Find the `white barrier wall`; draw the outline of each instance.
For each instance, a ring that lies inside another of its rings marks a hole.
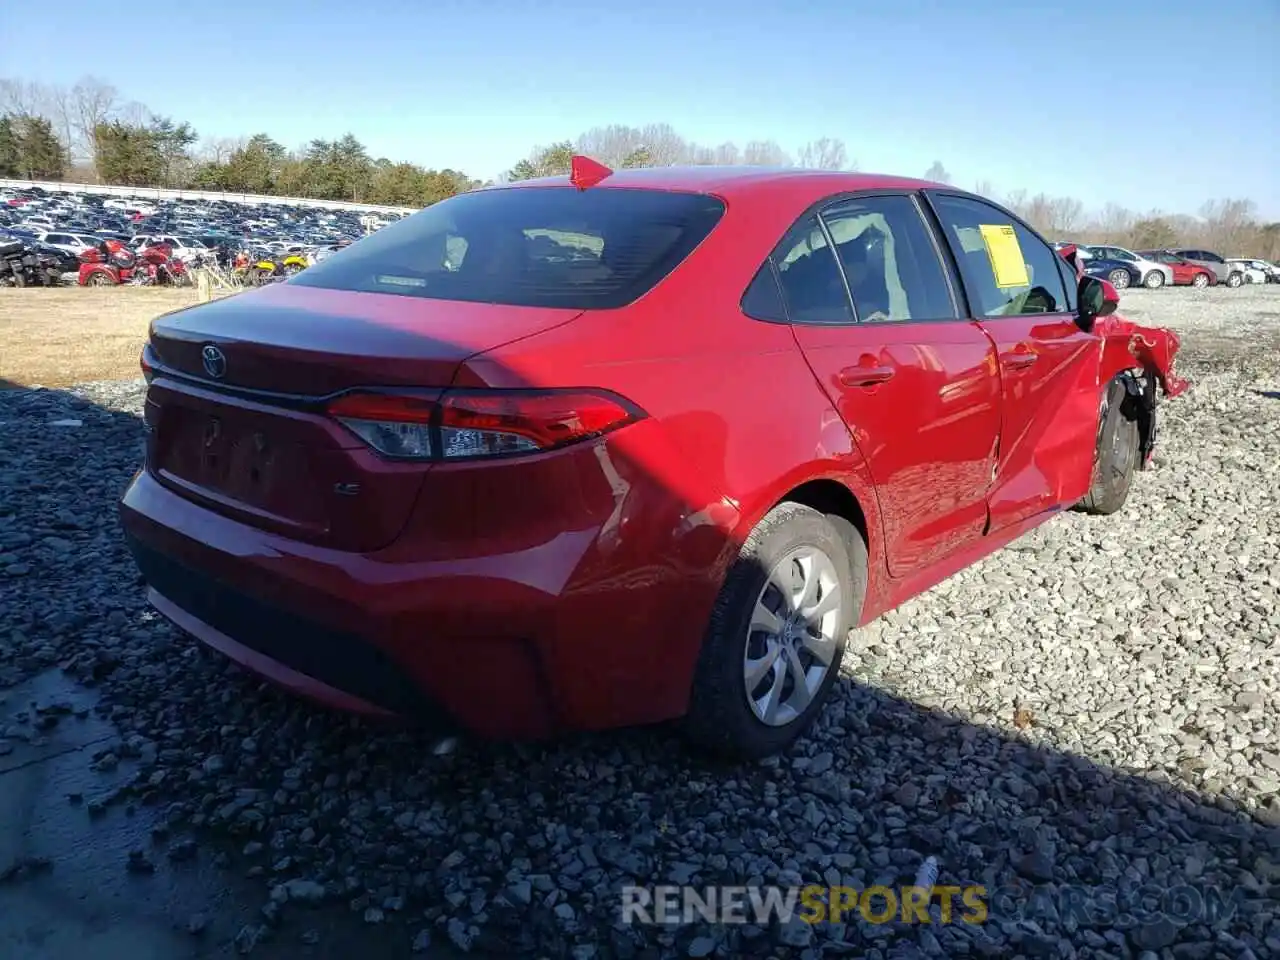
[[[58,182],[19,180],[0,178],[0,189],[28,189],[37,187],[50,192],[59,191],[152,200],[188,200],[192,199],[219,200],[243,204],[269,204],[380,213],[413,213],[419,208],[388,206],[340,201],[260,195],[217,191],[183,190]]]

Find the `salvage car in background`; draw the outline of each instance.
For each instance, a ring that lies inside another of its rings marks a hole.
[[[1172,272],[1174,285],[1187,285],[1202,288],[1216,284],[1216,274],[1208,265],[1188,260],[1172,252],[1163,250],[1138,251],[1143,258],[1152,260],[1168,266]]]
[[[1235,270],[1240,271],[1243,275],[1245,283],[1254,284],[1265,284],[1271,280],[1271,274],[1267,264],[1262,261],[1240,258],[1228,258],[1227,263]]]
[[[1123,289],[1141,284],[1143,279],[1141,269],[1134,263],[1105,256],[1095,247],[1081,246],[1082,261],[1085,273],[1092,276],[1108,280],[1116,289]]]
[[[1125,248],[1113,245],[1089,244],[1085,249],[1088,256],[1099,258],[1120,263],[1129,268],[1127,272],[1131,280],[1149,289],[1157,289],[1163,286],[1173,284],[1173,272],[1171,266],[1141,256]],[[1116,278],[1109,278],[1114,285]]]
[[[785,749],[814,719],[836,680],[849,632],[1074,505],[1103,515],[1120,509],[1156,441],[1157,398],[1184,389],[1174,370],[1177,336],[1115,317],[1118,296],[1106,282],[1085,276],[1009,210],[942,184],[850,173],[712,168],[613,171],[578,156],[572,174],[462,193],[389,226],[282,283],[158,317],[145,348],[147,459],[121,500],[121,520],[153,605],[185,631],[279,684],[345,709],[450,722],[485,736],[530,737],[679,718],[692,743],[736,757],[756,757]]]
[[[1232,287],[1239,287],[1244,281],[1243,273],[1239,269],[1235,269],[1221,256],[1211,251],[1200,249],[1179,248],[1169,250],[1173,254],[1192,263],[1205,266],[1213,272],[1217,282]]]

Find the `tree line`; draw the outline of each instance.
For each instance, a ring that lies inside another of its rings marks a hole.
[[[349,133],[335,140],[317,139],[291,150],[264,132],[233,139],[201,139],[190,123],[154,113],[143,104],[126,100],[110,83],[86,76],[68,88],[0,78],[0,177],[96,183],[143,187],[188,188],[420,207],[484,184],[480,180],[454,169],[432,170],[413,163],[373,157],[357,137]],[[1226,254],[1280,258],[1280,223],[1260,219],[1254,202],[1242,197],[1208,201],[1195,216],[1158,211],[1138,212],[1112,203],[1090,214],[1078,199],[1023,191],[1001,194],[990,182],[979,182],[970,187],[975,193],[997,199],[1050,238],[1114,244],[1139,249],[1187,245],[1208,247]],[[582,152],[616,168],[689,164],[742,164],[857,171],[858,165],[842,140],[826,137],[803,144],[793,155],[772,139],[703,145],[682,136],[670,124],[612,125],[590,129],[576,138],[538,146],[495,178],[501,182],[568,173],[572,155]],[[948,183],[954,181],[940,160],[921,173],[924,179]]]

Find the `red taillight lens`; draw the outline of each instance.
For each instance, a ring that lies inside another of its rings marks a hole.
[[[337,398],[328,405],[328,412],[379,453],[391,457],[416,460],[432,459],[435,454],[431,434],[431,421],[436,415],[438,404],[435,400],[408,395],[356,393]]]
[[[328,407],[328,412],[376,450],[388,457],[413,460],[482,458],[541,452],[596,437],[639,419],[643,414],[627,401],[603,391],[451,391],[436,399],[409,394],[381,393],[352,393],[335,399]]]

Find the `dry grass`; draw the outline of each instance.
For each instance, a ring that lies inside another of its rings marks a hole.
[[[195,288],[129,287],[108,288],[0,288],[0,386],[31,386],[60,387],[87,381],[140,377],[139,356],[151,319],[163,313],[198,302]]]

